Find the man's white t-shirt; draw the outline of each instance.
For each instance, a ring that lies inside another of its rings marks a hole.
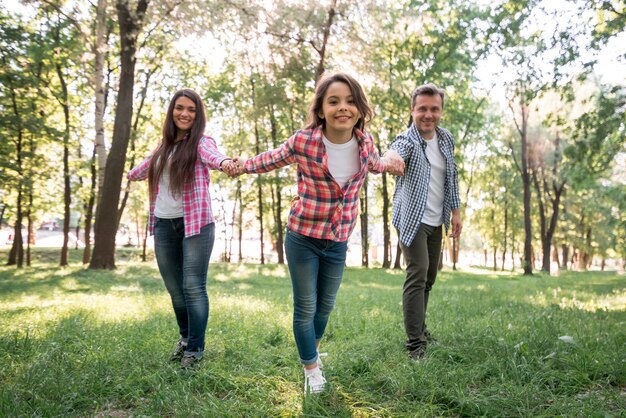
[[[426,157],[430,163],[431,169],[427,200],[424,214],[422,219],[422,223],[432,226],[440,226],[443,222],[442,218],[443,214],[444,189],[446,170],[446,162],[445,158],[441,152],[439,146],[439,139],[436,133],[432,140],[425,140],[426,144]]]

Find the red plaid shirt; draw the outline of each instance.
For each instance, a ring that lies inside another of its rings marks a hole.
[[[184,185],[183,190],[183,214],[185,230],[185,237],[197,235],[202,227],[214,221],[211,207],[210,192],[210,169],[220,169],[221,163],[230,158],[220,153],[213,138],[204,135],[198,143],[197,156],[193,181]],[[147,180],[150,163],[152,158],[152,154],[128,173],[127,178],[132,181]],[[154,213],[156,199],[159,189],[157,182],[155,193],[150,200],[149,233],[153,233],[155,220]]]
[[[293,163],[297,163],[297,176],[298,196],[293,199],[288,221],[288,227],[295,232],[314,238],[341,242],[348,240],[356,224],[359,205],[359,193],[368,170],[374,173],[385,171],[386,167],[375,147],[372,136],[355,129],[361,163],[359,171],[340,188],[328,170],[328,157],[322,139],[323,134],[321,126],[314,129],[302,130],[297,132],[278,148],[260,154],[246,161],[245,173],[264,173]]]

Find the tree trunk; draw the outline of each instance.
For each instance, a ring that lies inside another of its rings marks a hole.
[[[33,201],[33,193],[32,182],[28,190],[28,209],[26,214],[27,220],[27,238],[26,261],[26,265],[31,267],[31,243],[34,243],[35,238],[34,235],[34,231],[32,215]]]
[[[326,48],[330,34],[330,31],[333,23],[333,19],[336,13],[335,8],[336,10],[337,0],[332,0],[332,3],[328,12],[328,18],[325,25],[323,35],[323,39],[321,48],[317,50],[319,54],[320,58],[316,69],[315,76],[315,80],[316,84],[319,79],[324,72]]]
[[[394,263],[394,269],[400,269],[402,268],[401,264],[401,260],[402,252],[401,247],[399,241],[398,242],[396,248],[396,255]]]
[[[276,226],[276,249],[278,260],[278,264],[284,264],[284,228],[282,222],[282,189],[280,174],[276,171],[274,176],[275,180],[276,188],[276,193],[274,201],[274,222]],[[270,120],[272,144],[273,148],[275,148],[279,146],[277,135],[276,122],[274,112],[274,108],[272,104],[270,104]]]
[[[243,259],[242,250],[243,228],[243,203],[241,186],[241,181],[239,178],[237,181],[237,189],[236,198],[239,204],[238,221],[237,219],[238,227],[238,263],[242,263]]]
[[[71,206],[71,190],[69,166],[69,152],[70,130],[69,103],[69,96],[67,86],[61,65],[56,62],[56,72],[61,85],[61,96],[58,100],[63,110],[65,126],[63,137],[63,167],[64,189],[64,209],[63,232],[63,244],[61,249],[60,262],[60,266],[68,266],[69,237]]]
[[[368,181],[366,177],[363,183],[362,190],[362,196],[359,202],[360,206],[361,242],[361,248],[362,256],[361,265],[366,268],[370,267],[369,266],[369,250],[368,227]]]
[[[530,173],[528,153],[528,129],[527,129],[529,113],[529,108],[524,97],[525,90],[518,94],[521,117],[521,123],[517,124],[517,118],[515,121],[518,132],[520,136],[521,160],[521,165],[515,162],[520,172],[523,184],[524,231],[525,233],[524,244],[523,263],[524,275],[532,275],[533,268],[532,259],[532,251],[531,204]],[[508,104],[515,117],[515,112],[512,103]],[[511,147],[513,158],[515,158],[515,153],[512,146]]]
[[[257,184],[258,219],[260,232],[259,231],[260,245],[260,264],[265,264],[264,253],[264,214],[262,182],[261,176],[257,176],[256,180]],[[255,146],[255,153],[259,155],[261,147],[260,148],[261,141],[258,126],[258,119],[255,113],[254,122]],[[253,76],[251,76],[250,81],[251,85],[252,101],[253,108],[256,112],[255,82]]]
[[[562,263],[561,265],[564,270],[568,270],[569,250],[569,245],[565,244],[562,244],[561,249],[562,247]]]
[[[23,267],[24,257],[24,253],[22,231],[22,223],[23,219],[22,206],[22,185],[20,179],[20,183],[18,186],[18,192],[16,208],[16,219],[14,227],[13,242],[9,254],[7,265],[15,265],[19,268]]]
[[[95,153],[97,157],[97,168],[98,200],[103,189],[105,169],[106,169],[107,153],[104,134],[105,91],[104,74],[104,65],[107,46],[106,37],[106,16],[107,0],[98,0],[96,8],[96,23],[95,21],[96,33],[94,48],[95,63],[94,68],[95,104]],[[89,262],[90,248],[86,246],[83,255],[83,263]]]
[[[87,264],[90,262],[91,252],[91,234],[93,215],[93,211],[95,203],[97,178],[96,161],[96,146],[95,144],[90,162],[91,180],[91,184],[89,193],[89,197],[84,207],[85,211],[84,240],[85,247],[84,247],[82,260],[83,264]]]
[[[15,265],[19,268],[23,267],[24,253],[22,231],[23,212],[22,203],[22,197],[24,181],[22,167],[22,155],[23,133],[22,121],[20,113],[17,106],[17,99],[16,92],[13,88],[9,88],[13,111],[17,121],[16,159],[16,170],[19,177],[17,187],[16,218],[13,236],[13,242],[8,257],[7,265]]]
[[[504,271],[506,255],[507,251],[507,247],[508,225],[508,195],[505,195],[505,201],[504,216],[504,237],[502,257],[501,267],[501,271]],[[505,189],[505,194],[508,192]]]
[[[116,228],[118,220],[118,206],[120,195],[121,185],[130,133],[130,125],[132,118],[133,96],[135,73],[137,35],[141,28],[142,23],[148,4],[148,0],[139,0],[135,11],[130,12],[128,2],[123,0],[116,0],[120,32],[120,54],[121,68],[112,143],[110,151],[107,158],[105,175],[101,195],[108,197],[98,202],[95,227],[95,241],[93,257],[90,264],[91,269],[115,269],[115,244]]]
[[[144,224],[143,234],[142,249],[142,253],[141,258],[143,262],[147,262],[147,243],[148,233],[149,227],[148,229],[149,216],[146,216]]]

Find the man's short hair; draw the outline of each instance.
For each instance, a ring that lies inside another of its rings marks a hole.
[[[419,86],[413,91],[411,101],[411,110],[413,109],[418,95],[423,95],[434,96],[438,94],[442,100],[442,108],[443,110],[444,98],[444,90],[439,88],[433,83],[429,83]]]

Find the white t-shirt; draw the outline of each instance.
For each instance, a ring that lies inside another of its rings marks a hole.
[[[159,179],[159,190],[156,198],[154,214],[156,217],[166,219],[171,219],[183,217],[182,195],[175,197],[171,192],[169,187],[170,181],[170,165],[168,161]]]
[[[347,181],[355,175],[359,171],[360,165],[358,143],[354,135],[348,142],[341,144],[337,144],[332,142],[323,135],[323,140],[326,150],[328,161],[328,168],[332,176],[339,186],[343,188]]]
[[[430,140],[426,140],[426,157],[430,163],[431,169],[427,200],[424,214],[422,219],[422,223],[432,226],[440,226],[443,222],[442,218],[443,214],[444,191],[444,187],[446,171],[446,160],[439,148],[439,139],[436,132],[434,138]]]

